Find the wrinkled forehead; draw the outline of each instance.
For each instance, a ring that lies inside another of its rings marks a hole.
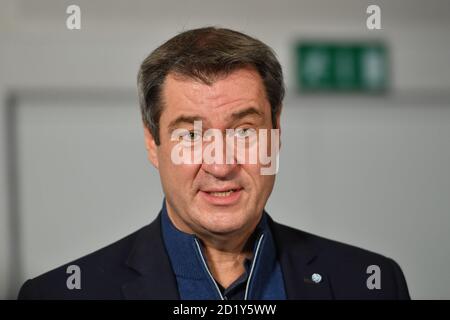
[[[177,117],[181,114],[188,116],[200,115],[205,118],[228,120],[241,109],[253,108],[264,115],[267,111],[268,99],[267,101],[264,85],[260,76],[257,71],[249,68],[244,69],[239,69],[217,79],[212,84],[207,84],[199,80],[194,79],[171,74],[168,75],[163,86],[162,97],[164,106],[162,116],[169,119]]]

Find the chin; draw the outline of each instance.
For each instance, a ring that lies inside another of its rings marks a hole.
[[[234,226],[218,226],[217,225],[213,226],[207,227],[207,230],[211,233],[219,235],[222,235],[231,234],[239,230],[240,228],[233,225]]]
[[[214,219],[210,219],[205,225],[206,229],[213,233],[220,234],[227,234],[235,232],[244,228],[245,224],[245,221],[241,221],[241,219],[228,215],[225,217],[215,217]]]

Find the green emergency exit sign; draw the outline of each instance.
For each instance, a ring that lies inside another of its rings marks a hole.
[[[380,43],[347,43],[303,42],[298,44],[296,48],[297,64],[297,72],[296,72],[298,88],[304,92],[382,92],[387,89],[389,80],[389,70],[387,50],[384,44]]]

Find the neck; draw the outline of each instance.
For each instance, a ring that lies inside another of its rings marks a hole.
[[[259,220],[255,222],[253,226],[244,232],[241,231],[228,234],[220,234],[220,235],[208,233],[195,232],[179,219],[177,215],[173,215],[170,209],[168,208],[167,212],[171,221],[177,229],[187,233],[194,234],[200,239],[203,245],[206,260],[210,271],[215,280],[222,285],[222,287],[226,288],[245,272],[244,262],[246,258],[251,258],[254,241],[253,232]]]
[[[230,239],[225,242],[213,240],[213,241],[199,237],[202,241],[207,262],[211,273],[216,281],[220,283],[225,289],[245,272],[244,262],[246,258],[252,258],[252,249],[254,241],[254,237],[252,237],[251,233],[243,236]]]

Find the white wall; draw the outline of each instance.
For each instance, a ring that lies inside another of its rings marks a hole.
[[[278,219],[307,230],[362,246],[392,256],[402,265],[415,298],[450,298],[449,284],[442,280],[444,270],[450,266],[447,229],[449,225],[448,146],[445,139],[449,132],[450,68],[448,61],[450,50],[450,3],[446,1],[293,1],[149,1],[77,1],[82,10],[82,31],[65,30],[65,7],[73,1],[26,1],[0,0],[0,101],[4,101],[11,90],[22,96],[29,92],[79,92],[120,89],[127,98],[134,92],[136,72],[140,61],[156,46],[179,31],[205,25],[219,25],[238,29],[260,38],[274,48],[283,64],[289,89],[293,86],[292,45],[297,39],[315,37],[352,39],[381,38],[390,43],[393,71],[393,91],[390,97],[383,99],[309,97],[299,99],[291,89],[286,105],[286,139],[283,149],[287,169],[281,168],[277,189],[269,205]],[[14,290],[8,292],[8,283],[13,270],[9,269],[11,240],[8,210],[8,177],[5,139],[0,141],[0,297],[12,297]],[[369,3],[379,3],[382,10],[382,31],[368,31],[365,27],[365,9]],[[296,199],[302,199],[301,204],[294,203],[292,197],[283,196],[282,189],[288,196],[290,183],[283,175],[294,170],[306,178]],[[289,149],[291,134],[296,127],[305,132],[296,153]],[[282,215],[279,202],[301,210],[302,216]],[[288,159],[299,159],[299,168],[291,168]],[[90,243],[73,248],[73,254],[83,251]],[[3,127],[6,120],[3,103],[0,118]],[[78,211],[82,212],[84,207],[81,203]]]
[[[159,176],[147,160],[143,141],[140,115],[136,106],[138,98],[125,93],[111,91],[106,94],[92,93],[30,93],[22,96],[17,106],[17,133],[20,200],[20,260],[22,267],[21,281],[36,276],[114,242],[132,232],[151,222],[160,210],[163,195],[159,185]]]
[[[394,99],[335,98],[331,99],[298,98],[287,101],[282,128],[282,145],[280,171],[277,177],[277,183],[267,209],[280,220],[323,236],[348,243],[390,256],[400,264],[405,274],[413,298],[450,298],[449,281],[445,271],[450,268],[449,230],[450,222],[450,140],[450,98],[432,102],[417,97],[414,101],[405,97]]]

